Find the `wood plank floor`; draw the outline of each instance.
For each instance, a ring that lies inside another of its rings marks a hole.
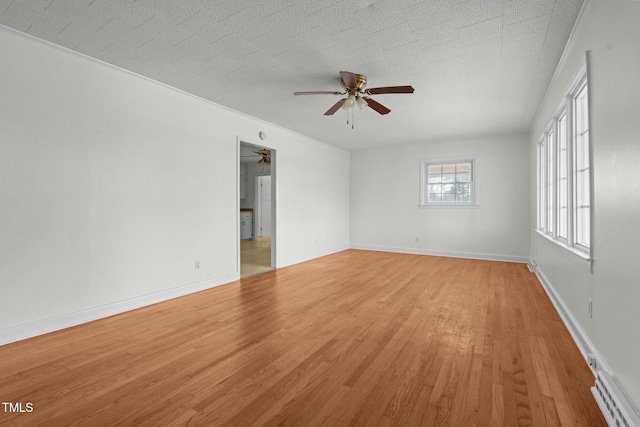
[[[595,380],[535,276],[520,264],[350,250],[73,328],[0,347],[0,401],[33,403],[32,413],[0,413],[0,425],[85,426],[126,425],[154,426],[281,425],[369,426],[382,425],[409,426],[548,426],[606,426],[589,389]]]

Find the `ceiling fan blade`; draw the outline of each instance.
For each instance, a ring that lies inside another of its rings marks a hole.
[[[357,83],[355,74],[351,72],[345,71],[340,71],[341,78],[344,83],[348,89],[353,89],[357,88]]]
[[[369,107],[370,107],[377,112],[382,115],[388,114],[391,110],[374,100],[368,97],[363,97],[366,101]]]
[[[342,107],[343,103],[346,101],[346,97],[345,99],[342,99],[335,104],[328,110],[323,114],[325,115],[332,115],[338,110]]]
[[[413,93],[415,89],[411,86],[407,85],[408,86],[396,86],[382,87],[367,89],[365,93],[372,94],[384,94]]]
[[[343,92],[331,91],[307,91],[305,92],[295,92],[292,94],[297,95],[313,95],[326,94],[337,95],[341,95],[345,94]]]

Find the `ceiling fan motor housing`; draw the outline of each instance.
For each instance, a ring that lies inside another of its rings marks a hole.
[[[355,74],[355,77],[356,87],[348,87],[346,83],[341,78],[341,86],[348,92],[350,92],[355,89],[359,92],[362,92],[367,83],[367,79],[365,75],[359,74]]]

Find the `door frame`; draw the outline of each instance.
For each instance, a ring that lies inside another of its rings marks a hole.
[[[265,140],[260,140],[253,138],[237,135],[236,140],[236,225],[237,233],[236,239],[237,249],[237,271],[240,275],[240,259],[241,255],[240,246],[240,229],[241,225],[240,216],[240,144],[246,144],[254,146],[258,149],[263,148],[271,150],[271,163],[270,167],[271,185],[271,268],[278,268],[277,260],[278,236],[278,218],[277,214],[279,203],[277,187],[277,146],[274,144]],[[254,213],[254,223],[255,221],[255,211]]]

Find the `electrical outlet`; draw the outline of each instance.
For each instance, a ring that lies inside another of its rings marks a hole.
[[[195,263],[195,270],[199,270],[200,268],[200,261],[196,260]]]
[[[593,301],[590,299],[588,299],[588,309],[589,317],[592,318],[593,318]]]

